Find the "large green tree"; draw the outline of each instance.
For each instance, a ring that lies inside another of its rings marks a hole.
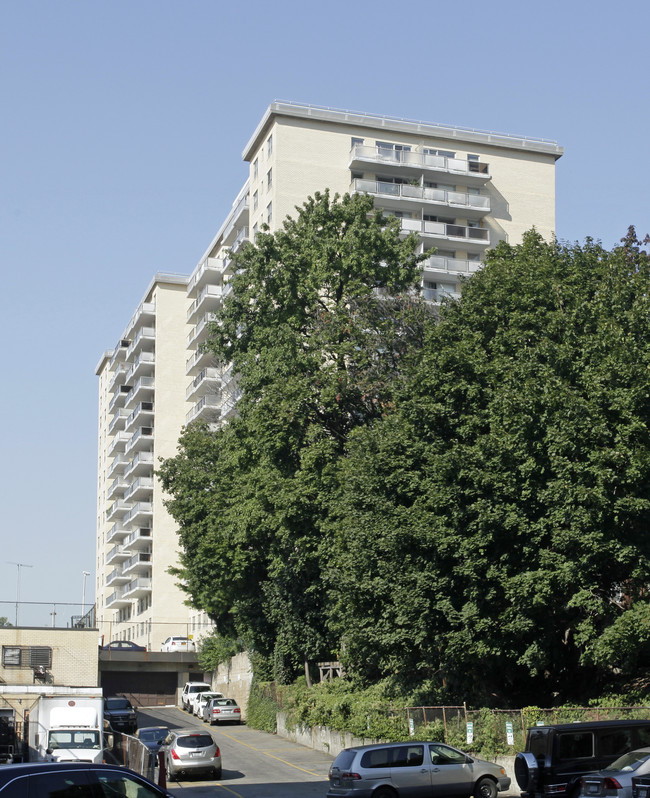
[[[485,269],[466,283],[461,300],[442,307],[439,324],[431,325],[417,368],[396,401],[396,411],[353,435],[341,465],[340,489],[329,515],[332,554],[326,574],[334,604],[330,611],[330,626],[339,634],[348,671],[367,681],[389,678],[397,689],[416,691],[432,700],[488,701],[499,705],[587,699],[650,664],[650,638],[647,564],[650,552],[650,262],[632,231],[611,253],[589,240],[583,247],[547,243],[531,231],[520,246],[501,244],[488,256]]]
[[[311,659],[330,656],[336,643],[325,623],[328,600],[321,572],[330,552],[323,525],[338,476],[338,464],[352,430],[372,423],[390,408],[407,363],[418,348],[429,311],[411,292],[419,274],[415,237],[401,238],[397,221],[384,219],[367,196],[331,197],[328,192],[314,195],[275,234],[265,231],[236,254],[231,290],[206,345],[222,363],[232,363],[241,393],[237,417],[216,432],[192,425],[182,436],[178,456],[165,462],[159,471],[164,488],[173,496],[168,506],[179,525],[182,554],[180,573],[193,603],[209,611],[224,635],[236,636],[275,662],[276,676],[288,678]]]

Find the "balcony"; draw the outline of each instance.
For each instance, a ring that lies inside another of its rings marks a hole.
[[[191,304],[187,314],[187,323],[194,323],[201,314],[207,311],[217,311],[221,303],[222,290],[220,285],[207,285],[201,291],[198,297]]]
[[[144,596],[150,593],[152,588],[152,582],[151,578],[139,577],[124,586],[124,597],[137,598]]]
[[[207,395],[202,397],[186,415],[186,423],[188,424],[194,421],[204,421],[209,422],[216,421],[219,417],[221,404],[220,397],[216,395]]]
[[[220,384],[220,369],[216,367],[205,367],[192,381],[186,391],[186,401],[193,401],[204,394],[211,393],[216,394]]]
[[[480,219],[490,211],[490,200],[488,196],[406,184],[400,184],[387,181],[360,179],[353,179],[351,189],[353,193],[365,193],[380,199],[382,207],[397,209],[404,208],[406,204],[422,209],[428,207],[436,207],[457,210],[464,218],[473,219]]]
[[[423,261],[421,266],[424,273],[464,274],[469,275],[479,271],[483,266],[483,261],[459,259],[434,255]]]
[[[153,427],[142,427],[133,434],[125,448],[125,453],[128,454],[132,452],[153,451]]]
[[[352,147],[349,164],[350,170],[359,171],[369,164],[393,171],[401,176],[417,178],[424,174],[452,177],[458,183],[465,185],[481,185],[490,179],[489,165],[483,162],[428,154],[422,151],[386,148],[359,144]]]
[[[123,408],[117,408],[111,421],[108,428],[109,435],[119,430],[124,429],[125,424],[129,414],[129,412]]]
[[[228,397],[223,401],[221,411],[221,417],[225,419],[230,418],[234,413],[237,404],[242,395],[240,388],[234,388],[230,393]]]
[[[109,363],[109,367],[111,371],[115,368],[117,363],[124,361],[128,347],[130,346],[130,340],[126,339],[121,339],[116,346]]]
[[[107,471],[108,478],[114,478],[116,474],[124,472],[128,465],[129,461],[123,454],[116,454],[113,458],[108,468],[108,473]]]
[[[155,327],[141,327],[138,331],[129,348],[127,355],[127,359],[130,360],[142,350],[149,351],[153,350],[155,342]]]
[[[153,377],[140,377],[133,386],[126,400],[124,405],[127,410],[132,410],[139,401],[153,401],[153,397],[155,385],[155,381]]]
[[[219,282],[220,276],[223,269],[223,260],[219,258],[215,258],[207,257],[194,272],[188,284],[188,296],[192,297],[207,284],[213,284]]]
[[[107,491],[107,499],[111,500],[117,497],[124,497],[124,493],[127,488],[128,484],[123,476],[117,476],[113,481],[109,487]]]
[[[216,320],[216,313],[206,313],[187,336],[187,344],[188,348],[197,348],[200,344],[204,342],[208,335],[209,329],[209,325]]]
[[[131,503],[120,499],[113,502],[114,503],[108,507],[106,514],[106,521],[114,521],[118,519],[122,519],[124,523],[124,518],[131,509],[132,507]]]
[[[105,541],[109,544],[112,543],[121,542],[129,533],[124,527],[122,521],[118,521],[113,524],[108,533]]]
[[[151,570],[151,554],[149,553],[141,552],[134,555],[124,562],[122,569],[124,574],[131,577],[136,574],[150,576]]]
[[[155,302],[142,302],[135,311],[127,327],[127,337],[134,338],[139,328],[143,326],[153,326],[155,322]]]
[[[123,431],[119,431],[114,436],[108,447],[107,454],[109,457],[114,455],[116,453],[124,451],[131,436],[127,433]]]
[[[121,563],[130,556],[123,545],[114,545],[109,551],[106,556],[106,565]]]
[[[152,529],[148,527],[142,527],[130,533],[124,542],[123,545],[124,550],[131,552],[141,550],[145,550],[150,551],[152,543]]]
[[[191,376],[206,367],[213,365],[215,361],[214,356],[200,347],[186,360],[186,376]]]
[[[113,412],[115,409],[120,407],[124,405],[131,390],[131,385],[120,385],[118,390],[113,396],[109,404],[109,412]]]
[[[129,462],[125,472],[125,477],[131,478],[143,476],[151,476],[154,464],[154,456],[152,452],[148,451],[142,451],[137,453],[133,459]]]
[[[120,586],[112,593],[107,596],[105,604],[106,608],[117,608],[127,606],[131,603],[131,599],[125,598],[125,586]]]
[[[143,501],[139,501],[133,505],[123,519],[123,525],[138,526],[138,527],[150,525],[152,520],[153,512],[153,507],[151,502]]]
[[[150,500],[154,485],[153,477],[147,476],[136,479],[132,484],[127,487],[125,499],[132,501]]]
[[[126,377],[126,382],[130,384],[133,383],[142,376],[146,376],[153,377],[154,372],[155,358],[153,352],[141,352],[132,365]]]
[[[459,290],[450,290],[446,288],[439,288],[435,289],[431,288],[422,288],[422,295],[425,300],[437,303],[441,302],[444,299],[460,299],[461,294]]]
[[[490,245],[489,230],[485,228],[471,227],[449,223],[418,220],[401,218],[400,220],[402,233],[415,232],[419,235],[427,238],[445,240],[457,245],[461,245],[464,250],[481,252]]]
[[[232,245],[231,250],[234,254],[241,246],[244,242],[249,240],[249,227],[243,227],[238,233]]]
[[[121,361],[116,367],[109,382],[108,388],[110,392],[117,390],[117,386],[126,382],[125,377],[129,370],[129,365]]]
[[[154,414],[154,406],[152,401],[143,401],[137,405],[133,411],[127,416],[125,427],[126,431],[130,431],[136,423],[151,425]]]
[[[106,579],[106,586],[113,584],[117,585],[124,584],[128,582],[130,578],[129,576],[124,574],[121,566],[120,566],[109,573]]]
[[[249,195],[247,193],[237,201],[227,219],[222,237],[222,241],[227,244],[232,240],[233,232],[248,222],[249,214]]]

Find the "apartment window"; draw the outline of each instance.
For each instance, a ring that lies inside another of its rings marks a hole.
[[[271,190],[272,184],[272,169],[269,169],[267,173],[267,191]]]
[[[351,140],[351,149],[354,149],[355,146],[364,144],[364,138],[352,137]]]
[[[267,158],[270,158],[272,154],[273,148],[273,139],[272,135],[268,137],[267,144]]]
[[[272,220],[272,202],[267,205],[267,224],[270,224]]]
[[[361,179],[363,179],[363,173],[359,172],[352,172],[351,176],[352,180]]]
[[[403,160],[403,154],[411,151],[411,147],[407,145],[402,145],[388,142],[376,141],[376,145],[378,150],[378,154],[380,158],[385,158],[392,161],[399,161]]]
[[[39,667],[51,668],[52,664],[52,648],[43,646],[2,646],[2,663],[4,667],[32,668]]]
[[[253,210],[257,210],[258,206],[258,191],[256,190],[253,195]]]
[[[258,177],[258,158],[256,158],[253,163],[253,179],[257,179]]]
[[[456,152],[439,149],[429,148],[424,148],[423,152],[427,155],[435,155],[448,158],[456,158]]]

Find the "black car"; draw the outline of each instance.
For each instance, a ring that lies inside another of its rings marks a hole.
[[[109,697],[104,699],[104,719],[110,726],[113,731],[124,732],[128,734],[134,733],[137,728],[137,718],[136,711],[128,700],[122,697]]]
[[[119,641],[113,641],[101,647],[101,650],[105,651],[122,652],[144,652],[147,650],[145,646],[138,645],[131,641],[117,640]]]
[[[138,798],[173,798],[171,793],[136,773],[123,767],[91,763],[26,763],[20,764],[3,765],[0,769],[0,798],[27,798],[32,795],[41,798],[55,798],[59,796],[75,796],[75,798],[95,798],[107,795],[138,796]]]
[[[650,720],[613,720],[562,724],[554,726],[537,726],[528,730],[525,751],[517,754],[515,760],[515,775],[521,790],[521,798],[542,798],[550,793],[556,793],[571,798],[577,798],[581,790],[581,776],[604,769],[625,753],[637,748],[650,746]]]

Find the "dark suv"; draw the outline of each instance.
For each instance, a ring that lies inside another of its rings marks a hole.
[[[536,726],[528,730],[525,752],[517,754],[515,760],[515,776],[521,790],[522,798],[559,795],[575,798],[580,794],[580,778],[587,773],[601,770],[623,754],[633,749],[650,745],[650,720],[615,720],[564,724],[553,726]]]
[[[122,697],[109,697],[104,699],[104,719],[110,726],[113,731],[124,732],[128,734],[133,734],[137,729],[137,718],[136,711],[128,700]]]

